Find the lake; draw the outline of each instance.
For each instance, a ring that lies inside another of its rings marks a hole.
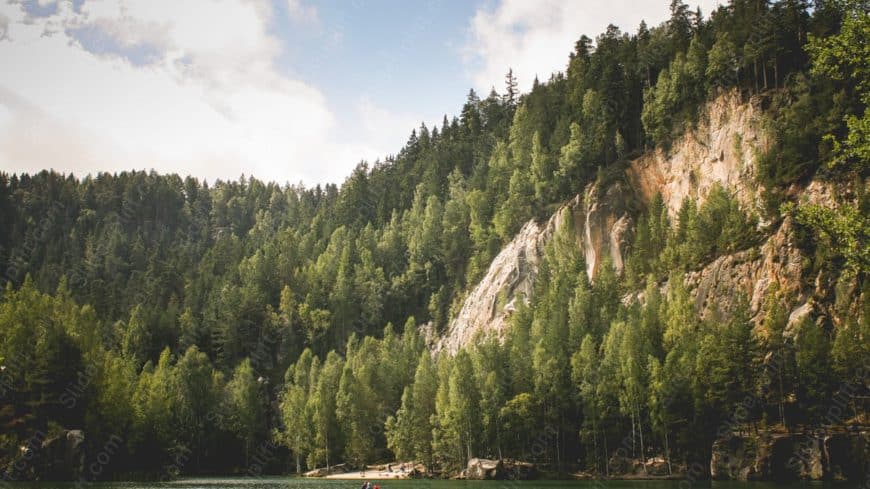
[[[700,482],[693,484],[683,481],[467,481],[389,480],[380,484],[382,489],[461,489],[470,488],[511,489],[515,488],[524,489],[694,489],[710,488],[721,489],[773,489],[794,488],[817,489],[860,489],[860,485],[856,483],[819,483],[799,482],[788,484],[725,482]],[[16,483],[9,486],[13,489],[164,489],[357,489],[362,485],[362,481],[288,478],[227,478],[185,479],[164,483],[125,483],[121,482],[84,484],[66,483]]]

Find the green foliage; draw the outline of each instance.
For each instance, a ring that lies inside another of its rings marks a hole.
[[[728,80],[739,75],[740,66],[737,47],[732,40],[730,34],[726,31],[717,34],[717,37],[710,50],[708,57],[708,64],[704,72],[709,86],[717,88],[727,85]]]
[[[527,176],[521,169],[515,169],[510,178],[508,197],[502,206],[496,211],[493,222],[496,233],[505,241],[512,238],[526,221],[532,217],[532,209],[531,204],[534,193],[534,188]]]
[[[832,145],[830,152],[818,156],[828,160],[829,169],[862,179],[866,177],[870,164],[870,115],[866,107],[870,104],[870,64],[867,60],[870,54],[867,41],[870,36],[870,16],[861,2],[851,1],[844,4],[843,22],[839,34],[825,37],[812,37],[807,48],[813,60],[812,73],[823,80],[848,87],[859,103],[832,113],[832,115],[843,113],[846,130],[845,138],[835,134],[836,125],[832,122],[822,129],[828,132],[824,140]],[[867,250],[867,243],[870,231],[862,185],[856,185],[861,191],[855,202],[836,202],[833,206],[813,204],[800,206],[797,210],[797,219],[816,233],[817,237],[832,248],[833,253],[845,260],[845,268],[852,274],[858,273],[863,274],[870,270],[870,257]],[[844,94],[840,96],[845,106],[849,98]]]
[[[684,200],[673,226],[661,196],[654,196],[646,210],[638,219],[637,232],[632,249],[627,261],[627,280],[638,288],[649,273],[660,278],[673,269],[690,269],[706,262],[714,257],[743,250],[753,245],[758,240],[757,219],[753,216],[747,215],[737,200],[728,190],[717,184],[710,189],[704,203],[698,208],[694,200],[688,199]]]
[[[867,318],[865,309],[863,320],[851,320],[837,329],[836,334],[831,346],[831,361],[833,370],[838,378],[850,383],[858,383],[863,372],[863,363],[870,353],[870,342],[867,341],[870,336],[870,322]]]
[[[702,338],[697,359],[696,372],[707,372],[706,382],[699,385],[705,412],[721,417],[729,416],[747,397],[753,394],[756,383],[755,375],[759,370],[757,348],[749,315],[749,308],[746,298],[739,297],[730,321],[707,324]]]
[[[845,122],[849,132],[843,140],[829,134],[829,139],[834,141],[834,156],[831,165],[836,166],[844,165],[858,172],[866,172],[870,167],[870,112],[866,109],[870,102],[870,48],[870,16],[864,3],[859,0],[845,1],[843,20],[840,32],[836,35],[824,37],[812,36],[807,47],[813,61],[812,70],[814,74],[847,83],[853,87],[864,108],[863,112],[846,115]]]
[[[870,269],[870,249],[867,245],[870,241],[870,220],[866,211],[859,210],[858,206],[846,203],[834,208],[817,204],[802,205],[796,209],[796,216],[798,221],[814,230],[817,234],[819,243],[823,246],[827,245],[845,261],[845,268],[850,274],[867,273]]]
[[[815,419],[837,376],[855,380],[866,357],[867,313],[847,304],[857,289],[866,295],[868,214],[863,192],[832,207],[776,205],[811,176],[863,183],[867,167],[867,15],[860,2],[754,2],[734,0],[706,19],[674,0],[669,22],[628,34],[611,25],[594,40],[584,36],[576,44],[566,69],[519,95],[510,71],[505,95],[469,93],[458,117],[416,129],[394,157],[358,165],[341,186],[283,186],[250,178],[210,184],[175,175],[135,172],[74,178],[48,171],[32,175],[0,175],[0,266],[6,286],[0,305],[0,357],[3,361],[0,421],[3,450],[50,426],[83,427],[94,447],[123,433],[125,445],[104,476],[138,471],[192,474],[243,470],[271,440],[279,442],[272,468],[308,468],[399,459],[422,461],[429,470],[462,468],[471,456],[533,459],[552,471],[584,469],[607,476],[615,449],[624,448],[634,457],[663,452],[669,464],[690,464],[708,450],[716,424],[734,413],[745,396],[760,392],[765,405],[747,419],[788,424]],[[746,303],[701,320],[681,274],[757,244],[757,221],[725,187],[713,186],[700,203],[688,198],[674,215],[658,195],[637,216],[636,235],[621,278],[606,258],[587,271],[568,212],[546,247],[532,296],[518,298],[502,342],[482,340],[455,355],[430,356],[416,327],[428,323],[436,333],[447,327],[470,287],[479,281],[500,249],[531,219],[541,219],[597,181],[600,190],[622,176],[629,160],[652,145],[666,147],[696,121],[700,105],[713,95],[732,89],[769,107],[770,151],[757,157],[759,181],[768,193],[767,223],[794,209],[798,227],[816,247],[813,270],[845,271],[837,308],[852,315],[833,332],[809,322],[787,332],[788,299],[771,292],[754,335]]]
[[[656,146],[668,146],[674,136],[683,133],[687,125],[694,122],[698,105],[705,93],[703,87],[707,60],[700,40],[697,38],[692,41],[687,57],[684,53],[678,53],[668,68],[660,72],[656,85],[644,92],[644,107],[641,118],[646,132]],[[717,53],[714,48],[709,56],[714,57]]]
[[[834,90],[830,84],[812,80],[799,73],[786,88],[773,97],[771,114],[770,129],[775,136],[773,144],[757,161],[760,182],[768,189],[775,192],[778,188],[803,179],[814,173],[823,161],[829,157],[831,150],[830,145],[821,140],[823,135],[836,129],[844,103],[843,94]]]
[[[330,352],[322,366],[318,371],[309,403],[312,416],[314,449],[308,455],[308,466],[317,466],[321,463],[325,463],[329,467],[341,445],[339,420],[336,411],[336,399],[343,370],[343,359],[334,352]]]
[[[412,385],[405,388],[401,401],[401,406],[394,417],[388,418],[386,424],[387,447],[401,460],[421,460],[427,468],[431,469],[433,465],[432,439],[433,433],[432,419],[436,412],[436,393],[439,384],[437,374],[429,352],[424,350],[420,355]]]
[[[293,452],[295,460],[295,470],[297,474],[302,472],[302,463],[312,448],[312,439],[310,415],[308,404],[308,393],[303,386],[296,384],[288,384],[284,393],[281,405],[282,420],[285,430],[278,438]]]
[[[795,332],[795,359],[798,375],[798,383],[797,392],[798,402],[804,405],[811,421],[818,422],[822,420],[826,410],[824,406],[825,402],[831,399],[834,382],[831,378],[831,349],[830,342],[825,332],[809,318],[805,318]]]
[[[236,368],[226,387],[226,396],[227,409],[230,414],[228,421],[230,429],[245,443],[245,464],[249,465],[250,450],[256,441],[263,439],[265,431],[265,408],[263,401],[261,381],[255,377],[250,360],[246,359]]]
[[[765,302],[767,314],[760,325],[763,332],[763,345],[766,351],[770,352],[764,362],[764,378],[761,384],[768,386],[767,393],[767,402],[775,403],[778,407],[777,417],[770,420],[785,425],[793,420],[786,419],[785,405],[787,401],[788,393],[793,391],[794,383],[794,353],[793,344],[787,341],[785,333],[788,320],[786,306],[777,285],[769,289]]]

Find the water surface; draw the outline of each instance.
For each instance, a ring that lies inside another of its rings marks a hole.
[[[380,481],[372,478],[372,483],[379,483],[382,489],[463,489],[472,488],[495,489],[672,489],[780,489],[789,488],[812,489],[860,489],[860,483],[827,483],[799,482],[788,484],[732,482],[646,481],[462,481],[396,480]],[[289,478],[270,477],[268,478],[227,478],[183,479],[167,483],[115,482],[81,484],[69,483],[16,483],[10,485],[11,489],[359,489],[363,481]]]

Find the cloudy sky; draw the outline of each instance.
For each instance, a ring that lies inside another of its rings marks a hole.
[[[340,182],[361,159],[371,161],[397,151],[420,121],[439,122],[444,114],[457,114],[470,86],[486,94],[491,86],[501,89],[508,66],[517,73],[521,88],[527,90],[536,74],[545,80],[554,71],[563,70],[575,40],[584,33],[593,37],[611,22],[632,33],[643,18],[652,26],[666,19],[669,0],[323,0],[0,0],[0,170],[16,173],[50,168],[79,175],[136,168],[195,175],[212,181],[250,175],[266,180],[296,183]],[[715,0],[687,1],[708,14],[719,2]]]

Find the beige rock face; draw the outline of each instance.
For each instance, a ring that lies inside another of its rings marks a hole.
[[[740,203],[747,209],[756,209],[759,204],[758,190],[755,184],[755,156],[767,143],[759,118],[759,110],[751,103],[744,103],[737,92],[731,92],[711,102],[697,128],[676,141],[667,153],[661,149],[650,152],[633,161],[626,173],[639,198],[646,204],[657,193],[661,193],[672,217],[676,215],[685,197],[696,199],[699,204],[705,200],[711,188],[717,183],[735,192]]]
[[[739,294],[743,294],[749,301],[751,313],[756,317],[761,313],[768,291],[775,282],[787,297],[801,297],[800,284],[802,255],[792,241],[792,224],[790,219],[786,219],[760,247],[722,256],[701,269],[686,274],[685,280],[695,300],[696,309],[701,312],[703,318],[717,312],[729,313]]]
[[[491,264],[485,276],[467,296],[459,313],[448,327],[446,334],[439,338],[428,335],[432,349],[437,352],[444,351],[454,354],[462,346],[469,344],[480,334],[494,334],[501,338],[506,331],[511,313],[515,311],[518,301],[528,301],[547,243],[566,218],[572,220],[576,239],[585,256],[589,278],[595,278],[604,259],[607,255],[618,272],[623,270],[626,246],[633,231],[633,220],[629,209],[635,201],[634,192],[625,183],[616,183],[603,192],[594,186],[589,186],[582,199],[579,195],[561,208],[544,224],[529,221],[508,245],[504,247]]]
[[[531,221],[526,224],[515,238],[493,260],[485,276],[466,298],[462,308],[457,316],[451,323],[446,334],[440,338],[436,339],[432,347],[435,351],[445,350],[453,355],[460,347],[470,343],[480,333],[500,335],[504,333],[510,313],[514,310],[517,301],[524,300],[531,295],[534,282],[546,243],[552,235],[564,212],[571,212],[571,205],[563,208],[544,225]]]
[[[618,181],[603,189],[592,185],[564,206],[545,225],[530,221],[494,260],[485,276],[469,293],[459,313],[448,327],[445,335],[430,342],[433,350],[454,353],[480,335],[494,334],[503,337],[511,314],[519,300],[528,301],[546,244],[567,212],[573,220],[577,242],[585,257],[588,277],[594,281],[606,256],[618,272],[623,270],[627,244],[633,239],[636,211],[658,193],[662,195],[670,213],[675,217],[685,197],[690,197],[702,203],[716,183],[731,190],[745,210],[757,210],[761,204],[761,191],[755,183],[755,157],[767,143],[761,128],[758,109],[751,103],[744,103],[735,92],[711,102],[697,128],[675,142],[669,153],[659,151],[641,156],[629,164],[624,181]],[[771,286],[776,283],[781,291],[798,305],[806,302],[813,293],[804,289],[801,253],[794,240],[794,224],[787,218],[781,222],[766,223],[762,231],[768,238],[755,247],[719,257],[702,268],[686,274],[685,279],[699,312],[706,317],[717,312],[728,314],[741,293],[749,300],[751,312],[756,320],[763,316],[765,299]],[[804,189],[791,189],[808,202],[829,203],[839,191],[824,183],[813,181]]]
[[[624,267],[624,253],[628,239],[633,229],[633,221],[630,215],[630,207],[635,201],[634,191],[625,184],[618,182],[609,187],[603,195],[599,188],[593,185],[587,189],[581,213],[575,221],[575,229],[583,229],[582,238],[577,242],[584,252],[588,278],[593,279],[597,276],[604,257],[609,255],[613,265],[620,274]]]

